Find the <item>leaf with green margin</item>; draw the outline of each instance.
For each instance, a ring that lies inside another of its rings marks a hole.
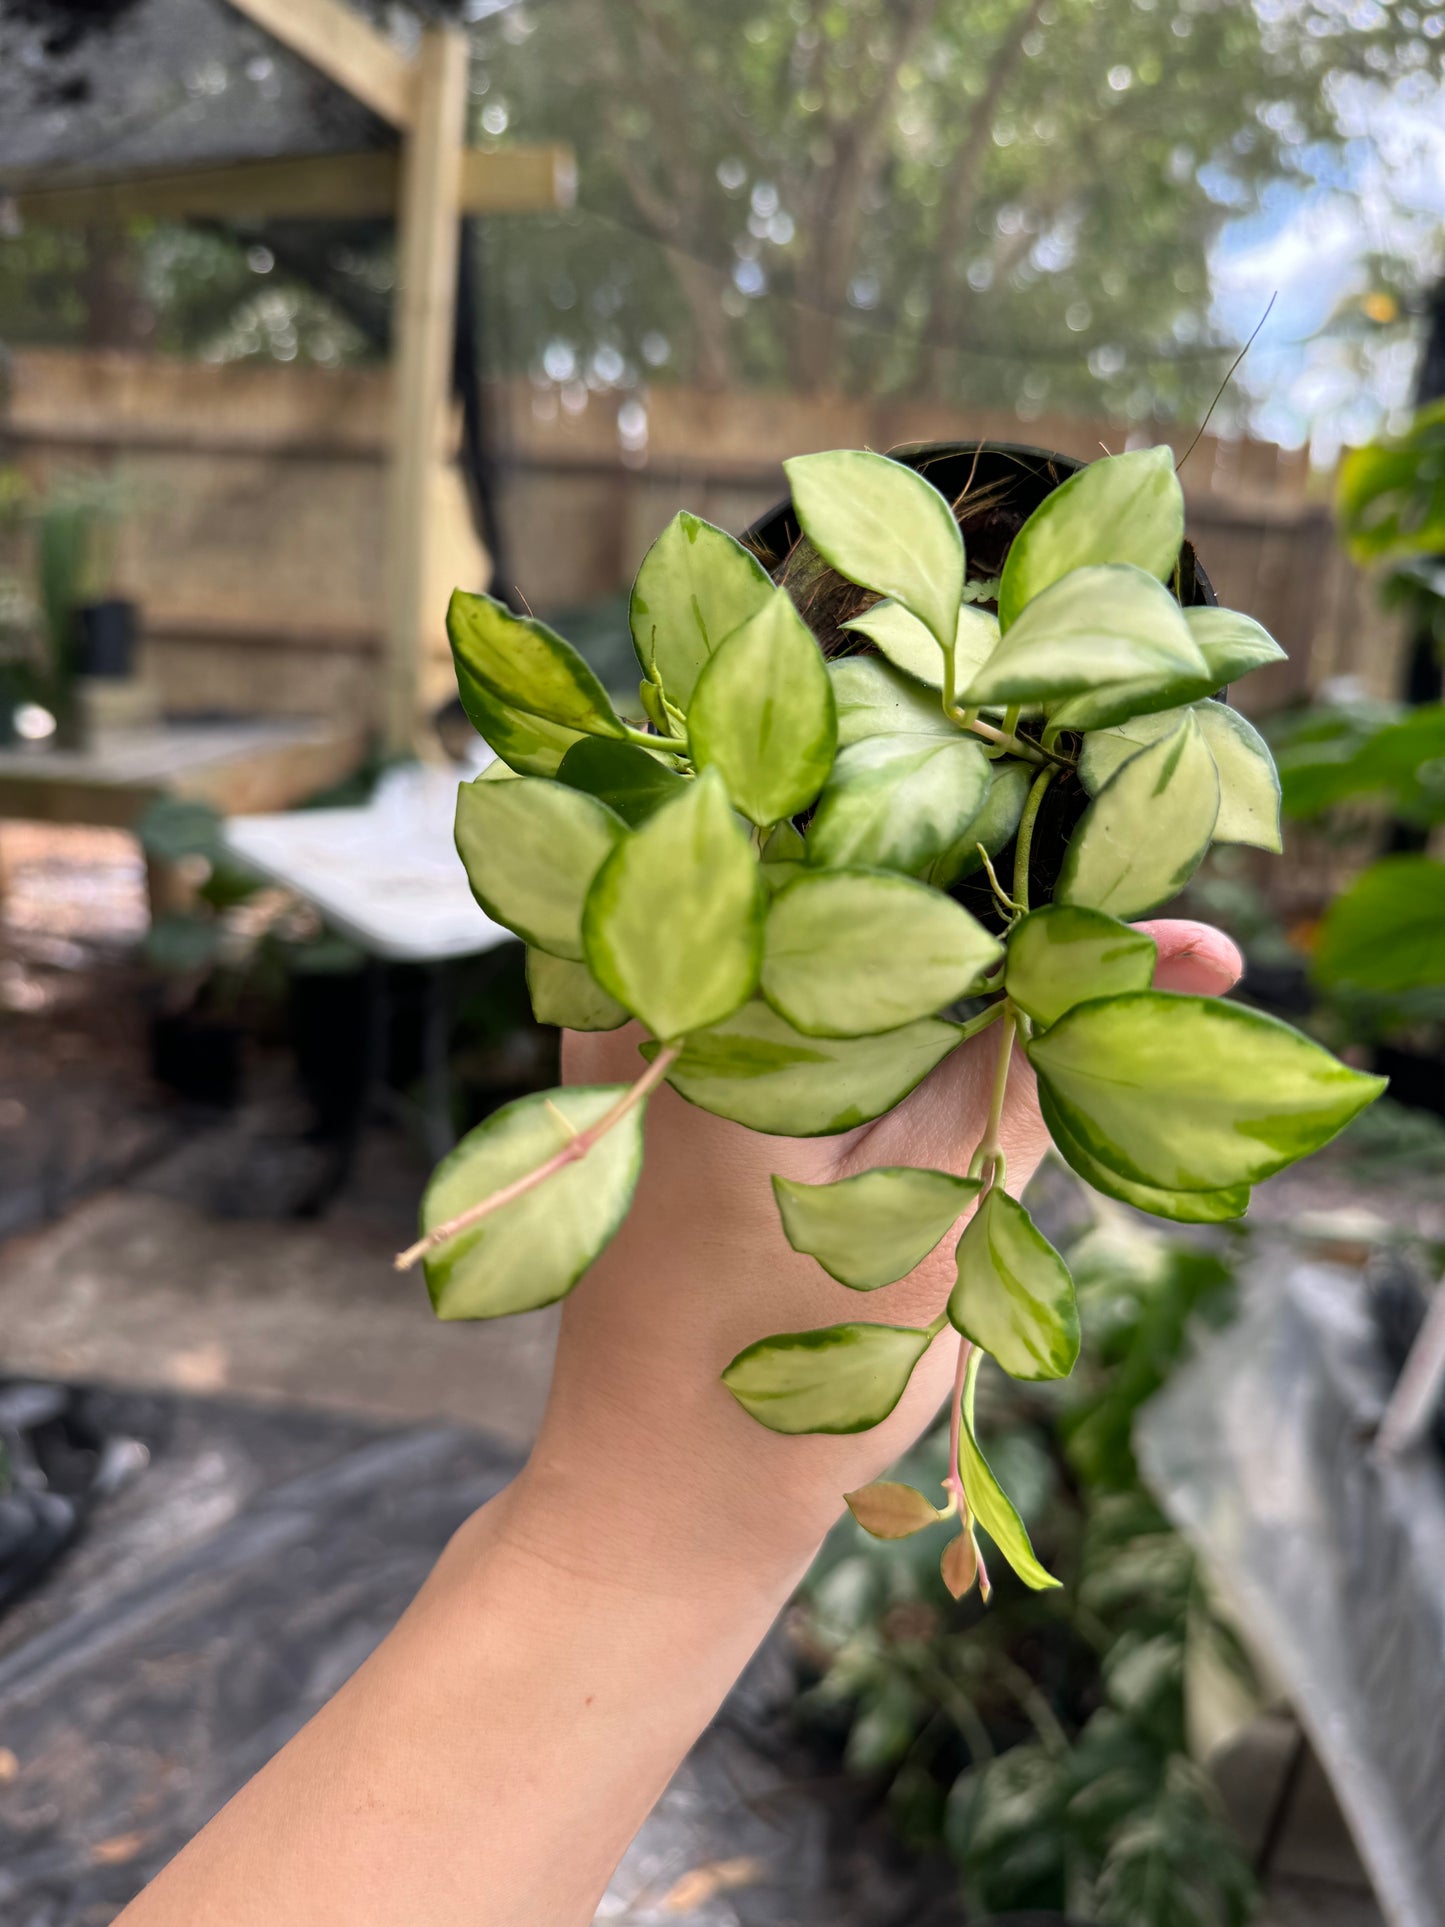
[[[1086,732],[1111,728],[1130,719],[1192,704],[1215,695],[1225,686],[1253,670],[1284,658],[1286,654],[1256,621],[1237,612],[1214,607],[1190,607],[1183,610],[1184,619],[1207,665],[1203,676],[1158,675],[1083,692],[1050,707],[1050,723],[1054,729]]]
[[[429,1255],[423,1268],[437,1317],[447,1320],[495,1317],[538,1308],[566,1295],[619,1229],[630,1207],[643,1158],[643,1106],[638,1105],[597,1141],[582,1158],[564,1165],[539,1185],[503,1206]],[[572,1087],[529,1095],[502,1106],[466,1136],[439,1164],[425,1192],[420,1227],[425,1233],[540,1166],[605,1116],[625,1093],[626,1085]]]
[[[629,1013],[596,984],[585,964],[559,958],[529,946],[526,955],[525,972],[534,1015],[538,1022],[581,1032],[604,1032],[614,1030],[629,1020]]]
[[[885,599],[841,626],[846,630],[866,636],[895,667],[929,687],[942,690],[946,659],[930,629],[900,604]],[[988,658],[999,639],[998,622],[992,614],[963,604],[959,611],[955,636],[955,686],[964,686]]]
[[[912,1167],[878,1167],[831,1183],[809,1184],[774,1175],[772,1182],[785,1234],[794,1250],[813,1256],[837,1282],[856,1290],[873,1290],[897,1281],[915,1269],[944,1238],[979,1188],[978,1181],[936,1170]]]
[[[508,707],[562,727],[589,734],[622,738],[625,729],[600,681],[574,647],[537,619],[516,616],[493,597],[455,590],[448,605],[447,628],[461,688],[463,671]]]
[[[1168,590],[1143,571],[1121,563],[1078,568],[1034,597],[963,691],[959,700],[969,705],[1040,702],[1058,705],[1064,698],[1112,684],[1207,676],[1206,665],[1180,609]]]
[[[1103,786],[1072,834],[1055,891],[1055,901],[1101,910],[1122,918],[1138,916],[1175,896],[1192,874],[1208,849],[1218,813],[1220,785],[1214,761],[1191,710],[1174,730],[1124,763]]]
[[[947,739],[901,736],[871,738],[848,747],[839,754],[808,833],[809,861],[816,865],[881,867],[917,872],[957,841],[960,833],[979,813],[990,784],[990,766],[978,741],[954,731]]]
[[[991,764],[992,774],[989,791],[977,816],[971,820],[955,841],[922,872],[923,880],[937,888],[947,888],[983,867],[979,844],[993,860],[1015,837],[1036,771],[1032,766],[1003,758]]]
[[[963,1040],[960,1026],[930,1018],[877,1038],[831,1040],[806,1038],[761,1001],[748,1004],[720,1023],[689,1035],[667,1078],[674,1088],[697,1107],[769,1134],[804,1137],[833,1135],[878,1117],[898,1104]],[[656,1047],[643,1045],[643,1056],[651,1058]]]
[[[1184,501],[1170,448],[1161,446],[1093,461],[1061,484],[1035,509],[1013,541],[1002,574],[999,595],[999,623],[1006,632],[1030,602],[1069,571],[1094,564],[1121,563],[1133,565],[1162,582],[1172,577],[1184,538]]]
[[[835,697],[839,749],[876,737],[915,734],[953,741],[959,733],[956,725],[945,715],[938,700],[928,696],[918,684],[888,663],[873,657],[853,656],[834,660],[828,667]]]
[[[626,833],[622,821],[595,798],[553,780],[529,777],[510,782],[477,780],[459,785],[454,838],[474,896],[488,915],[534,947],[576,962],[583,956],[581,925],[583,903],[600,867]]]
[[[1186,714],[1192,714],[1212,755],[1220,780],[1220,802],[1212,837],[1214,843],[1245,844],[1277,853],[1282,849],[1279,780],[1269,748],[1253,726],[1226,704],[1203,700],[1187,710],[1177,709],[1135,718],[1126,724],[1087,736],[1078,762],[1080,781],[1091,796],[1097,794],[1107,780],[1132,757],[1179,726]]]
[[[786,1434],[850,1434],[870,1429],[888,1416],[900,1401],[912,1372],[933,1339],[928,1330],[850,1322],[818,1330],[775,1335],[750,1345],[735,1357],[722,1374],[722,1382],[749,1415],[773,1431]]]
[[[948,1303],[948,1319],[962,1335],[984,1349],[1014,1378],[1031,1381],[1064,1378],[1073,1370],[1080,1347],[1080,1330],[1072,1278],[1062,1257],[1037,1229],[1023,1205],[994,1184],[963,1231],[957,1247],[957,1280]]]
[[[974,1416],[976,1383],[982,1355],[976,1348],[969,1358],[966,1373],[959,1457],[959,1473],[971,1515],[987,1532],[1017,1576],[1033,1590],[1044,1590],[1061,1585],[1038,1561],[1021,1518],[996,1479],[978,1443]]]
[[[1078,1005],[1026,1047],[1067,1131],[1090,1155],[1124,1178],[1165,1191],[1210,1191],[1259,1182],[1328,1142],[1385,1088],[1386,1080],[1355,1072],[1290,1026],[1242,1005],[1173,992],[1143,991]]]
[[[774,825],[763,842],[759,858],[759,873],[771,897],[802,873],[806,856],[806,844],[802,835],[791,822],[783,821]]]
[[[744,1004],[756,989],[761,958],[765,898],[749,836],[731,810],[721,778],[707,771],[638,828],[625,835],[598,871],[584,904],[581,930],[586,963],[599,985],[640,1019],[655,1036],[667,1041],[717,1022]]]
[[[965,910],[942,893],[900,875],[872,870],[842,868],[805,872],[774,897],[767,919],[761,982],[763,997],[793,1026],[809,1036],[855,1037],[893,1030],[942,1008],[976,988],[983,974],[1003,956],[1002,945]]]
[[[733,804],[758,825],[768,825],[800,812],[814,801],[831,771],[838,738],[832,683],[818,644],[782,589],[719,646],[697,679],[687,716],[692,758],[699,769],[714,768],[723,777]]]
[[[893,1541],[903,1539],[940,1522],[948,1514],[935,1506],[917,1489],[904,1483],[881,1481],[844,1495],[845,1501],[855,1521],[872,1537]]]
[[[684,510],[673,518],[645,555],[631,591],[629,618],[635,651],[644,670],[655,670],[672,702],[686,710],[701,670],[726,637],[763,607],[774,594],[774,585],[758,560],[730,535]]]
[[[1204,658],[1216,689],[1273,662],[1286,660],[1286,652],[1257,621],[1243,613],[1220,607],[1199,606],[1184,609],[1185,619]]]
[[[915,470],[870,451],[843,450],[796,457],[784,462],[797,520],[817,551],[846,579],[895,600],[925,624],[943,647],[954,640],[966,564],[962,537],[949,503]]]
[[[581,733],[525,713],[505,703],[456,660],[455,667],[460,699],[470,723],[514,774],[547,777],[555,776],[569,748],[586,739]]]
[[[1384,857],[1365,870],[1327,910],[1313,960],[1313,972],[1319,984],[1392,994],[1445,984],[1445,864],[1426,855],[1402,854]]]
[[[1042,1116],[1060,1156],[1080,1178],[1105,1196],[1171,1222],[1190,1223],[1216,1223],[1238,1219],[1246,1214],[1251,1196],[1249,1185],[1242,1184],[1213,1191],[1171,1192],[1133,1182],[1114,1173],[1088,1154],[1065,1126],[1046,1083],[1039,1082],[1039,1099]]]
[[[686,786],[686,779],[660,759],[658,754],[635,745],[602,738],[582,737],[567,752],[557,769],[557,781],[599,798],[629,826],[638,826]]]
[[[1152,938],[1123,922],[1092,909],[1055,903],[1031,912],[1010,933],[1005,984],[1010,999],[1040,1026],[1047,1027],[1075,1003],[1150,987],[1158,951]]]

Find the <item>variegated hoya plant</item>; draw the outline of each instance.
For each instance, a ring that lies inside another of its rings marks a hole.
[[[1265,743],[1215,692],[1282,651],[1248,616],[1178,600],[1185,509],[1170,450],[1162,447],[1096,460],[1045,497],[1014,538],[998,578],[971,581],[954,509],[921,473],[870,451],[819,453],[786,463],[796,518],[820,560],[861,590],[857,653],[829,662],[792,599],[744,545],[694,516],[678,514],[643,559],[630,600],[644,722],[624,720],[583,658],[553,631],[487,597],[457,592],[448,619],[462,702],[499,760],[459,792],[456,841],[478,902],[528,945],[527,976],[539,1020],[584,1031],[641,1023],[645,1067],[633,1085],[560,1089],[510,1102],[469,1134],[433,1174],[415,1246],[439,1317],[486,1318],[543,1306],[567,1294],[624,1221],[640,1171],[646,1099],[664,1078],[689,1102],[762,1133],[807,1136],[842,1132],[889,1111],[966,1038],[997,1027],[993,1108],[966,1174],[890,1166],[817,1186],[773,1178],[783,1233],[843,1286],[865,1293],[909,1274],[970,1209],[947,1310],[924,1329],[856,1321],[759,1338],[727,1365],[722,1382],[748,1414],[779,1433],[858,1432],[888,1416],[929,1344],[951,1323],[961,1345],[945,1506],[896,1483],[848,1495],[860,1523],[885,1538],[957,1517],[942,1567],[953,1590],[988,1584],[974,1535],[980,1524],[1027,1585],[1053,1585],[979,1446],[974,1387],[984,1353],[1021,1380],[1066,1376],[1081,1343],[1070,1273],[1010,1189],[997,1131],[1016,1038],[1036,1071],[1043,1114],[1062,1159],[1107,1197],[1189,1224],[1239,1218],[1253,1185],[1328,1141],[1382,1088],[1283,1023],[1237,1003],[1150,989],[1155,945],[1128,922],[1173,897],[1215,841],[1280,850],[1277,777]],[[1067,781],[1087,795],[1047,902],[1030,905],[1031,844],[1049,786]],[[964,879],[993,893],[981,915],[957,901]]]

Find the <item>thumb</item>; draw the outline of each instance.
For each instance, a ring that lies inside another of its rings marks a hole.
[[[1134,926],[1155,941],[1157,948],[1154,988],[1208,995],[1221,995],[1234,986],[1243,974],[1243,959],[1236,945],[1222,932],[1209,924],[1183,919],[1163,919],[1140,922]]]

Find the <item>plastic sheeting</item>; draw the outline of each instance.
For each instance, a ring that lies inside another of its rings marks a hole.
[[[1142,1415],[1136,1442],[1145,1476],[1174,1521],[1193,1543],[1245,1640],[1285,1689],[1329,1777],[1392,1927],[1440,1927],[1445,1920],[1445,1464],[1432,1446],[1382,1465],[1370,1446],[1391,1386],[1357,1273],[1294,1261],[1276,1251],[1262,1255],[1246,1281],[1241,1316],[1174,1378]]]

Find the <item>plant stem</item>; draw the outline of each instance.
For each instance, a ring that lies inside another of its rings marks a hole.
[[[963,1022],[959,1027],[961,1032],[960,1043],[966,1041],[989,1027],[1004,1015],[1007,1001],[1001,998],[981,1013]]]
[[[1001,1029],[990,1110],[984,1134],[974,1152],[969,1169],[969,1176],[979,1175],[985,1179],[985,1191],[1003,1178],[1005,1162],[999,1136],[1012,1058],[1012,1049],[1017,1027],[1017,1013],[1009,1005]]]
[[[1056,772],[1053,767],[1045,767],[1034,781],[1024,807],[1016,837],[1013,894],[1015,902],[1025,913],[1029,905],[1029,873],[1033,835],[1043,797]]]
[[[595,1144],[650,1095],[680,1054],[680,1046],[663,1047],[645,1071],[595,1124],[576,1134],[544,1163],[427,1233],[395,1258],[395,1268],[402,1271],[410,1269],[417,1261],[505,1205],[528,1193],[562,1168],[585,1157]]]
[[[658,750],[673,754],[687,754],[689,746],[685,739],[654,734],[623,723],[624,740],[633,745],[650,750]]]

